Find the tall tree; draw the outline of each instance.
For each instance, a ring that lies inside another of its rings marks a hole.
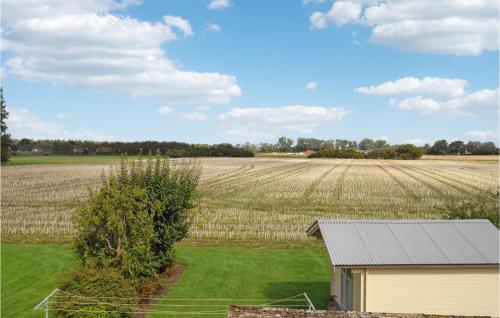
[[[294,142],[292,139],[285,137],[280,137],[276,145],[277,150],[281,152],[288,152],[292,150],[292,146]]]
[[[464,151],[464,146],[465,146],[463,141],[457,140],[459,141],[454,141],[449,144],[448,149],[448,153],[451,154],[462,154]]]
[[[387,142],[386,140],[378,139],[380,140],[376,140],[374,144],[374,148],[376,149],[380,149],[385,147],[388,146]]]
[[[429,154],[438,155],[444,155],[448,153],[448,145],[447,141],[443,139],[444,140],[437,140],[434,144],[429,150]]]
[[[369,150],[374,148],[375,146],[375,142],[372,140],[374,139],[366,138],[359,143],[359,148],[362,150]]]
[[[11,143],[11,139],[9,134],[7,134],[7,125],[5,121],[8,117],[9,114],[6,109],[6,103],[4,99],[3,90],[2,86],[1,88],[0,86],[0,99],[1,115],[0,113],[1,121],[1,162],[7,162],[9,158],[9,148]]]

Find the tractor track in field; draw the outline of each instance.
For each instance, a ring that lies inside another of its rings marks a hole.
[[[289,167],[295,165],[295,163],[289,164],[291,163],[287,163],[287,164],[277,166],[269,167],[261,169],[248,171],[243,172],[228,178],[224,178],[223,180],[220,180],[213,184],[208,185],[204,185],[201,187],[205,189],[207,188],[220,187],[231,183],[240,179],[250,179],[259,177],[268,173],[271,171],[279,169],[285,167]]]
[[[441,172],[438,171],[438,172],[428,168],[418,167],[414,167],[415,169],[419,169],[425,172],[432,174],[434,174],[442,178],[451,182],[455,182],[464,186],[467,187],[474,189],[480,192],[484,192],[484,189],[481,188],[472,184],[459,180],[455,178],[455,174],[453,177],[449,175],[446,175]],[[474,181],[469,179],[467,179],[472,182]]]
[[[377,162],[376,161],[376,165],[383,171],[397,184],[401,187],[406,194],[414,200],[417,201],[421,201],[422,197],[418,195],[409,188],[401,179],[396,177],[395,175],[391,173],[381,164]]]
[[[238,191],[243,191],[253,184],[259,187],[275,182],[281,179],[288,178],[295,175],[303,173],[305,171],[312,169],[314,166],[309,163],[305,163],[297,167],[291,167],[294,169],[288,169],[284,171],[271,175],[266,176],[259,180],[248,180],[245,182],[239,184],[229,191],[226,191],[226,194],[232,194]]]
[[[409,177],[426,186],[434,191],[441,196],[446,197],[450,197],[450,195],[445,193],[440,189],[431,183],[410,173],[406,170],[399,166],[395,164],[391,163],[388,162],[388,165],[401,172]]]
[[[332,190],[332,197],[334,197],[334,199],[335,203],[339,202],[342,194],[344,185],[345,179],[349,170],[352,166],[353,159],[351,159],[346,167],[342,172],[337,180],[333,189]]]
[[[477,194],[469,191],[455,184],[454,184],[448,180],[443,180],[425,171],[425,170],[406,165],[402,164],[398,166],[414,171],[416,173],[426,177],[434,180],[454,189],[470,196],[477,196]]]
[[[243,166],[226,174],[219,175],[221,176],[217,178],[211,178],[206,181],[202,186],[208,186],[206,187],[212,186],[220,182],[224,182],[225,180],[229,179],[246,172],[252,171],[254,167],[254,165],[243,165]]]
[[[329,169],[312,182],[310,186],[306,189],[302,195],[302,199],[306,199],[310,198],[310,197],[325,178],[337,168],[341,166],[345,161],[345,160],[335,165]]]

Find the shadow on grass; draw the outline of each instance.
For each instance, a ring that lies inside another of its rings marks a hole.
[[[283,299],[300,294],[305,292],[311,300],[316,309],[325,309],[327,301],[329,297],[329,292],[330,286],[328,281],[305,282],[301,281],[290,281],[288,282],[271,282],[266,285],[263,292],[266,298],[271,299]],[[297,302],[289,302],[285,304],[300,304]]]

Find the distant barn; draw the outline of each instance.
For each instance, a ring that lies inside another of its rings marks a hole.
[[[418,313],[452,315],[473,315],[499,316],[499,230],[487,220],[428,220],[372,221],[336,220],[334,221],[317,221],[308,229],[308,235],[322,239],[326,246],[332,263],[331,292],[339,309],[367,312]]]

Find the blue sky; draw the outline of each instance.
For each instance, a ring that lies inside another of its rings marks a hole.
[[[498,142],[498,1],[488,1],[467,5],[459,1],[368,1],[358,0],[328,1],[210,0],[126,1],[96,0],[71,3],[61,0],[34,1],[4,0],[2,6],[2,81],[10,112],[9,129],[13,137],[110,140],[173,140],[197,143],[242,142],[271,142],[281,136],[335,139],[385,138],[391,143],[411,142],[420,144],[441,138]]]

